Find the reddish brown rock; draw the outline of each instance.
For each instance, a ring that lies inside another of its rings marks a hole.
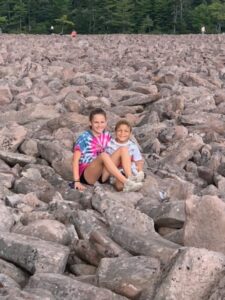
[[[223,237],[223,230],[225,222],[225,205],[223,201],[216,196],[204,196],[200,198],[196,197],[189,198],[186,202],[186,221],[184,227],[184,245],[189,246],[201,248],[207,248],[205,249],[221,252],[225,254],[225,245]]]

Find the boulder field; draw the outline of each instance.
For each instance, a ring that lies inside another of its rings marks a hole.
[[[212,300],[225,299],[225,85],[225,35],[88,35],[79,35],[75,38],[57,35],[13,35],[1,34],[0,39],[0,299],[65,300]],[[133,137],[139,145],[144,157],[146,178],[142,189],[138,192],[118,192],[109,184],[88,186],[84,192],[71,189],[73,144],[79,134],[88,127],[88,113],[95,107],[101,107],[107,112],[109,129],[113,132],[115,123],[122,118],[128,119],[133,127]]]

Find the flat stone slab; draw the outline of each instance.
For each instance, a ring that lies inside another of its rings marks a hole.
[[[116,242],[122,247],[131,253],[138,255],[148,256],[153,257],[159,259],[162,264],[168,264],[174,256],[178,253],[180,246],[167,240],[163,238],[158,234],[153,232],[149,232],[148,236],[146,235],[141,235],[140,233],[134,232],[131,228],[120,226],[113,225],[111,229],[111,236],[115,242]]]
[[[30,222],[28,226],[24,226],[20,224],[12,229],[12,231],[16,233],[25,235],[39,238],[46,241],[49,241],[57,243],[64,245],[68,245],[70,241],[70,238],[69,233],[65,225],[60,222],[56,220],[34,220],[34,222]]]
[[[58,274],[42,273],[37,273],[31,277],[27,287],[32,288],[40,288],[45,289],[51,292],[56,300],[125,300],[129,298],[127,298],[114,293],[106,289],[96,287],[92,285],[75,280],[63,275]]]
[[[68,248],[59,244],[42,240],[37,238],[31,237],[26,236],[14,233],[10,233],[0,232],[0,258],[4,259],[10,262],[12,262],[26,270],[32,274],[36,272],[42,272],[63,273],[66,265],[69,252]]]
[[[36,163],[36,159],[34,157],[18,153],[17,153],[6,151],[1,150],[0,153],[0,159],[4,160],[4,161],[10,165],[14,165],[18,163],[19,164],[23,166],[27,164],[29,164]]]
[[[183,201],[175,201],[171,202],[166,202],[156,206],[152,206],[152,207],[148,213],[149,216],[153,219],[155,224],[159,227],[161,227],[180,228],[182,227],[185,221],[185,202]]]
[[[39,289],[27,291],[22,291],[18,288],[11,288],[7,287],[9,288],[1,288],[0,291],[0,299],[3,300],[7,300],[11,299],[16,300],[22,300],[22,299],[26,300],[30,299],[35,300],[55,300],[55,299],[49,291]]]
[[[25,286],[25,285],[28,280],[28,274],[24,272],[24,271],[17,267],[13,264],[1,259],[0,260],[0,272],[6,275],[7,275],[13,279],[22,287]]]

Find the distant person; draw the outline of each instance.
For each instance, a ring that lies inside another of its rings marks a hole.
[[[74,29],[71,33],[71,37],[74,38],[77,36],[77,33]]]
[[[205,34],[205,26],[202,26],[201,29],[201,33],[204,34]]]
[[[53,24],[50,28],[50,33],[52,34],[54,32],[54,28]]]

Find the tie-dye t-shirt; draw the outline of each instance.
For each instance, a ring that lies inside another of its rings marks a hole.
[[[108,131],[104,131],[98,136],[94,136],[90,130],[87,130],[79,136],[74,146],[74,151],[78,151],[77,150],[81,152],[81,156],[79,162],[79,175],[81,175],[87,166],[95,159],[96,159],[99,154],[105,151],[105,149],[110,141],[111,140],[111,136],[109,132]]]

